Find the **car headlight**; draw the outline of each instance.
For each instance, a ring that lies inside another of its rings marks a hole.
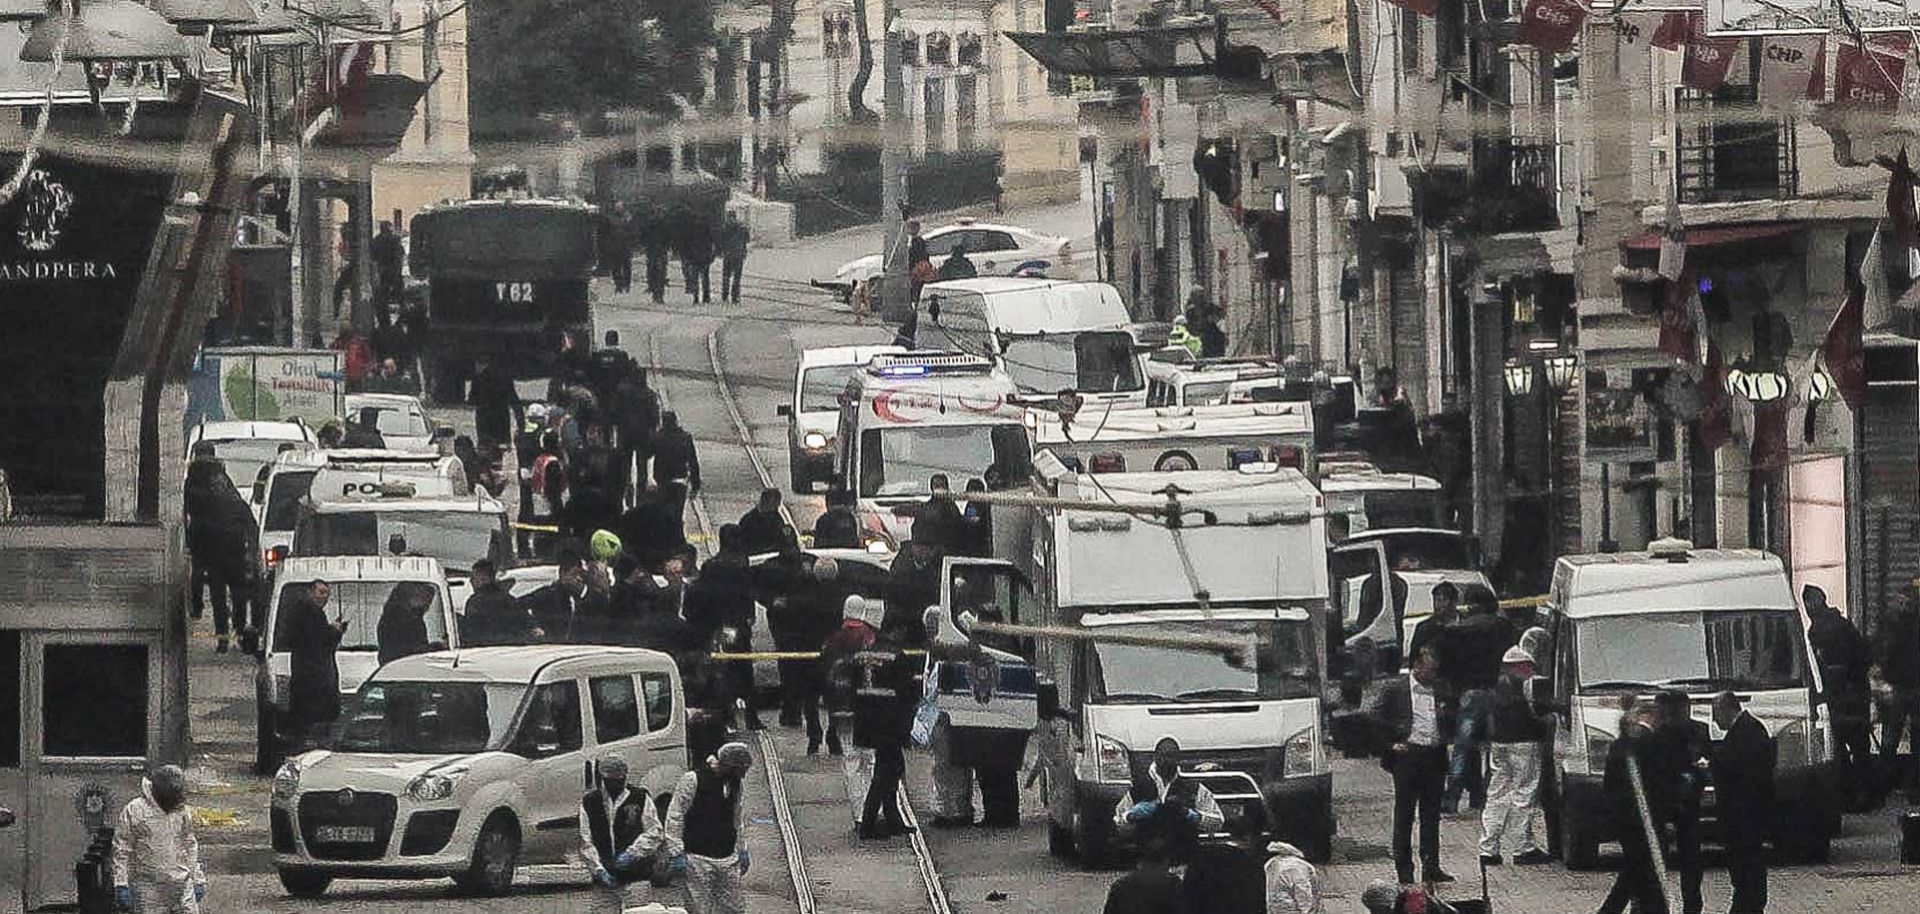
[[[435,801],[448,799],[452,796],[457,783],[467,772],[467,768],[453,767],[428,772],[415,778],[408,786],[408,796],[417,801]]]
[[[302,771],[298,759],[288,759],[279,769],[272,780],[271,798],[274,803],[291,803],[298,795]]]
[[[1584,729],[1587,756],[1588,770],[1591,774],[1604,774],[1607,757],[1615,736],[1587,725]]]
[[[1809,760],[1808,750],[1809,746],[1808,729],[1806,720],[1796,720],[1781,727],[1774,735],[1777,748],[1777,757],[1781,766],[1785,767],[1790,766],[1797,767],[1804,766]]]
[[[1283,745],[1284,777],[1290,778],[1314,775],[1317,768],[1318,743],[1317,738],[1317,727],[1309,726],[1297,732],[1287,739]]]
[[[810,431],[803,434],[802,443],[805,448],[812,450],[821,450],[826,448],[828,444],[828,437],[819,431]]]
[[[1105,783],[1131,782],[1131,770],[1128,750],[1119,742],[1111,738],[1095,735],[1095,775],[1097,781]]]

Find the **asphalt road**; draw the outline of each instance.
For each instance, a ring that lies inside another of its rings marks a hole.
[[[862,234],[843,234],[753,256],[742,303],[694,305],[675,289],[663,306],[597,284],[597,330],[618,329],[624,347],[654,369],[650,378],[698,441],[706,485],[693,511],[696,540],[748,510],[767,476],[782,486],[786,479],[785,425],[774,409],[787,398],[801,348],[888,340],[890,329],[856,321],[829,296],[804,284],[870,244]],[[247,774],[252,734],[251,662],[235,654],[216,656],[203,638],[193,652],[197,803],[214,811],[202,833],[214,886],[207,911],[287,911],[406,912],[450,898],[448,883],[349,882],[316,902],[294,902],[281,896],[265,848],[266,783]],[[845,783],[837,758],[804,756],[804,736],[776,728],[761,755],[777,765],[800,840],[799,866],[819,912],[934,911],[926,877],[906,839],[866,845],[853,840]],[[924,831],[939,889],[956,912],[1098,912],[1116,872],[1090,872],[1048,857],[1037,792],[1028,792],[1019,831]],[[1899,865],[1893,810],[1850,818],[1828,865],[1775,868],[1771,889],[1776,911],[1896,911],[1910,906],[1914,872]],[[1325,880],[1328,912],[1359,911],[1358,894],[1370,880],[1392,873],[1386,850],[1392,799],[1385,774],[1371,761],[1336,762],[1336,806],[1341,830]],[[1507,867],[1490,870],[1488,890],[1498,911],[1571,912],[1596,908],[1611,878],[1609,873],[1570,873],[1559,867]],[[776,827],[768,781],[756,776],[749,797],[756,866],[749,881],[755,912],[794,912],[797,896]],[[458,901],[472,911],[574,911],[585,873],[574,867],[543,867],[522,875],[520,890],[506,899]],[[1443,823],[1444,866],[1466,880],[1448,895],[1477,894],[1477,818],[1456,816]],[[1082,250],[1079,207],[1059,207],[1007,219],[1072,236]],[[909,791],[924,820],[930,784],[924,752],[910,757]],[[822,509],[819,497],[786,495],[787,504],[803,530]],[[1716,864],[1707,877],[1707,910],[1725,910],[1726,875]],[[735,418],[736,410],[749,432],[743,443]],[[442,410],[460,426],[471,418]]]

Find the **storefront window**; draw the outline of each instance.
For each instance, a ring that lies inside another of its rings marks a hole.
[[[148,650],[145,645],[54,644],[44,650],[42,704],[43,754],[55,757],[143,757],[147,754],[149,677]]]

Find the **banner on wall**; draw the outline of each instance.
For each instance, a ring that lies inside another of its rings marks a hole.
[[[189,385],[187,423],[189,427],[201,421],[300,419],[315,427],[344,413],[341,353],[330,350],[308,350],[259,347],[237,347],[205,350],[200,357]]]

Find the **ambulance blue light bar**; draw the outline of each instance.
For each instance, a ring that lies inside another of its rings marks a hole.
[[[958,352],[925,352],[877,356],[867,365],[867,372],[878,377],[921,377],[937,374],[985,374],[991,370],[994,362],[982,357]]]
[[[924,376],[930,371],[927,365],[900,365],[898,366],[886,366],[878,369],[878,373],[882,376],[892,377],[913,376]]]

